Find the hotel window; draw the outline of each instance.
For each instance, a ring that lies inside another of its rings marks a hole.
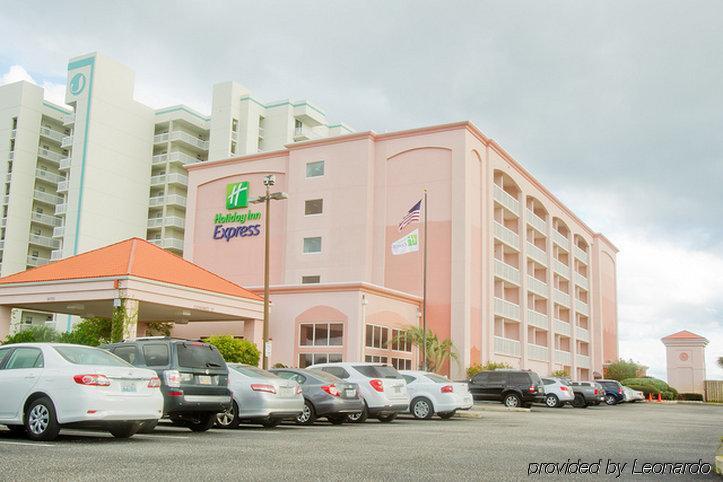
[[[237,149],[237,144],[235,141],[231,141],[231,146],[230,148],[231,154],[235,154]]]
[[[321,237],[310,237],[303,239],[303,253],[307,254],[314,253],[321,253]]]
[[[298,119],[295,119],[295,129],[299,130],[300,129],[303,127],[303,123]]]
[[[322,214],[323,210],[323,199],[315,199],[311,200],[305,200],[305,215],[315,215]]]
[[[232,130],[233,132],[237,132],[238,130],[238,120],[234,118],[233,120],[232,118]]]
[[[401,330],[392,329],[391,334],[391,349],[395,351],[412,352],[411,342],[405,338],[400,338],[403,333]]]
[[[367,324],[366,329],[365,346],[369,348],[375,348],[386,349],[388,344],[388,338],[389,330],[388,328],[375,325],[371,325]]]
[[[306,164],[306,176],[307,178],[323,176],[325,172],[325,161],[321,160],[323,161],[318,161],[310,162]]]
[[[365,358],[365,362],[378,363],[387,363],[388,359],[386,356],[366,355]]]
[[[393,358],[395,357],[391,358],[391,363],[394,368],[398,370],[411,370],[412,368],[412,363],[411,359],[399,358]]]
[[[312,275],[308,276],[302,276],[301,283],[304,284],[316,284],[320,283],[320,276],[318,275]]]
[[[322,363],[328,363],[341,362],[343,361],[342,354],[338,353],[300,353],[299,356],[299,361],[298,368],[305,368],[312,365]]]
[[[300,331],[299,344],[302,346],[337,346],[341,347],[343,344],[343,333],[344,329],[342,323],[306,323],[300,325]]]

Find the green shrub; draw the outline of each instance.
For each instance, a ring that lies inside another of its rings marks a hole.
[[[472,378],[479,373],[485,371],[491,371],[496,369],[513,368],[509,364],[502,362],[503,363],[490,361],[484,364],[479,364],[479,363],[471,365],[467,370],[467,374],[468,378]]]
[[[642,391],[646,397],[650,394],[655,398],[660,393],[662,398],[669,400],[676,400],[678,396],[677,391],[662,380],[650,377],[646,377],[644,378],[629,378],[621,381],[622,384],[636,390]]]
[[[559,370],[557,370],[551,373],[551,376],[557,378],[569,378],[569,374],[567,370],[563,369]]]
[[[678,400],[691,401],[704,401],[704,398],[702,394],[696,393],[679,393],[678,396]]]
[[[620,381],[637,377],[642,367],[637,363],[631,360],[628,361],[620,359],[612,363],[604,368],[605,378]]]
[[[237,339],[229,335],[213,336],[202,340],[215,346],[219,351],[225,361],[235,363],[243,363],[256,366],[259,363],[260,353],[255,344],[247,340],[241,339]]]
[[[158,321],[147,323],[147,326],[145,336],[170,336],[173,326],[173,322],[167,322]]]
[[[49,342],[57,342],[59,338],[59,333],[52,328],[44,326],[31,326],[21,331],[9,336],[4,340],[4,344],[30,343]]]
[[[70,333],[62,333],[59,338],[59,342],[92,346],[97,346],[111,341],[111,320],[102,318],[90,318],[82,320],[75,325]]]

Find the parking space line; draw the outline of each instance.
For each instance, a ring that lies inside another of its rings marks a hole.
[[[46,447],[53,447],[56,445],[52,444],[48,444],[29,442],[24,442],[6,441],[0,440],[0,444],[13,445],[29,446]]]
[[[135,434],[134,438],[138,437],[139,438],[158,438],[165,439],[169,438],[178,439],[187,439],[191,437],[187,436],[168,435],[164,435],[158,434],[159,435],[148,434]]]

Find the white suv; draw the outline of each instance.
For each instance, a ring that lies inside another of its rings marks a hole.
[[[347,416],[350,421],[361,423],[371,416],[382,422],[391,422],[396,418],[398,413],[407,411],[409,404],[409,398],[405,381],[401,374],[391,366],[377,363],[356,362],[340,362],[338,363],[327,363],[314,365],[308,368],[320,369],[346,381],[358,384],[360,393],[365,402],[365,408],[363,412]]]

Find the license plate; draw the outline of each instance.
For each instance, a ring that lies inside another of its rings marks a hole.
[[[211,385],[212,383],[212,378],[209,376],[204,375],[200,375],[196,378],[198,378],[198,383],[201,385]]]
[[[136,392],[136,384],[133,382],[122,382],[121,385],[121,392],[128,393],[132,392]]]
[[[354,389],[346,389],[345,392],[345,396],[348,398],[352,398],[356,397],[356,390]]]

